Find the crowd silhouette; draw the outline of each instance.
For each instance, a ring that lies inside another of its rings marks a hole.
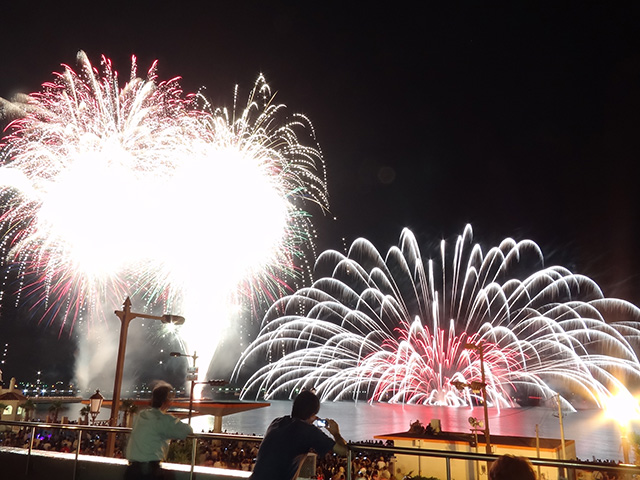
[[[248,471],[252,471],[260,443],[260,438],[255,441],[237,440],[232,438],[218,439],[200,438],[197,445],[196,464],[201,466]],[[84,431],[79,441],[76,431],[52,428],[37,430],[31,447],[36,450],[75,453],[80,440],[79,454],[105,456],[107,433]],[[351,468],[352,478],[359,480],[402,480],[408,472],[399,472],[395,467],[395,459],[392,455],[382,454],[373,450],[369,451],[365,449],[354,452]],[[347,459],[329,452],[325,457],[317,458],[315,479],[320,480],[346,480]],[[8,447],[29,448],[31,442],[32,428],[22,428],[16,431],[8,430],[0,433],[0,446]],[[169,453],[168,462],[191,464],[191,441],[173,441]],[[115,458],[122,458],[127,435],[118,434],[116,439]],[[378,447],[383,446],[393,446],[393,442],[385,442],[374,440],[365,440],[349,444],[353,445]],[[603,480],[615,479],[617,473],[598,470],[594,470],[591,477]],[[593,458],[592,460],[577,460],[596,465],[618,466],[620,462]]]

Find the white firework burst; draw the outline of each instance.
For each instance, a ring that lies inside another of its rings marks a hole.
[[[559,266],[543,267],[543,254],[535,242],[506,239],[484,254],[479,244],[473,244],[471,226],[467,226],[451,251],[442,240],[438,261],[423,259],[413,233],[406,229],[401,234],[399,247],[392,247],[384,258],[367,239],[357,239],[346,255],[330,250],[319,256],[315,271],[324,273],[314,284],[276,302],[266,314],[259,335],[240,358],[233,375],[241,377],[250,366],[266,360],[268,364],[250,375],[242,395],[272,397],[290,395],[302,388],[315,388],[324,400],[358,399],[455,406],[472,404],[479,396],[466,389],[460,393],[451,382],[471,383],[481,381],[481,366],[478,350],[464,348],[467,344],[483,345],[486,390],[489,403],[498,407],[513,406],[517,398],[535,395],[547,398],[561,391],[568,406],[575,394],[600,405],[615,392],[640,379],[637,349],[640,338],[640,309],[624,300],[606,298],[594,280]]]

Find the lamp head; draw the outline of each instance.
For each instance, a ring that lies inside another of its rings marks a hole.
[[[452,380],[450,383],[457,389],[460,391],[469,386],[469,385],[465,383],[458,380]]]
[[[223,386],[228,384],[229,382],[225,380],[219,379],[215,379],[213,380],[209,380],[205,382],[211,386]]]
[[[469,387],[470,385],[470,387],[474,393],[480,393],[485,386],[486,386],[483,382],[477,381],[471,381]]]
[[[166,314],[162,316],[162,323],[169,323],[177,325],[183,325],[185,322],[185,318],[182,316]]]
[[[104,398],[100,393],[99,389],[89,398],[90,404],[90,413],[93,414],[97,415],[100,411]]]

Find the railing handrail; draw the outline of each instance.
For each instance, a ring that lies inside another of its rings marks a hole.
[[[406,447],[386,446],[364,443],[348,443],[348,448],[351,452],[360,451],[394,453],[427,457],[435,457],[452,460],[460,460],[492,462],[502,455],[484,453],[449,451]],[[527,457],[533,465],[571,469],[594,470],[614,470],[621,473],[640,474],[640,466],[618,464],[596,463],[573,460],[558,460],[546,458]],[[130,433],[132,429],[128,427],[118,427],[78,424],[64,424],[33,421],[26,422],[22,421],[0,421],[0,425],[5,425],[29,428],[77,430],[123,433]],[[262,442],[263,436],[254,435],[223,433],[193,433],[186,438],[193,440],[202,439],[225,439],[256,442]]]
[[[405,447],[391,447],[375,445],[350,443],[348,446],[351,451],[365,451],[390,452],[410,455],[445,458],[465,460],[476,460],[488,462],[494,461],[502,455],[482,453],[447,451],[440,450]],[[640,466],[609,464],[585,462],[574,460],[565,460],[545,458],[527,457],[533,465],[565,468],[586,469],[615,470],[627,473],[640,473]]]
[[[49,429],[81,430],[96,430],[105,432],[126,433],[130,432],[132,428],[126,427],[115,427],[94,425],[80,424],[75,423],[73,424],[64,423],[66,424],[35,421],[0,421],[0,425],[6,425],[32,428],[35,426],[36,428]]]
[[[97,425],[77,424],[66,424],[32,421],[27,422],[15,421],[0,421],[0,425],[6,425],[22,427],[49,429],[58,429],[92,431],[98,431],[108,433],[131,433],[132,427],[117,427]],[[186,438],[227,438],[236,440],[262,442],[263,436],[241,434],[204,432],[198,433],[194,433]]]

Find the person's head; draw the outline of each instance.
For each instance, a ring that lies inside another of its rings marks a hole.
[[[292,417],[306,421],[313,420],[319,411],[320,407],[320,403],[318,397],[313,392],[305,390],[300,393],[295,399],[293,405],[291,415]]]
[[[500,457],[492,463],[489,473],[489,480],[510,480],[514,479],[523,480],[535,480],[535,474],[531,465],[528,459],[524,457],[518,457],[507,454]]]
[[[167,409],[173,396],[173,389],[171,385],[165,382],[159,382],[154,388],[152,392],[152,396],[151,405],[154,408],[163,409]]]

